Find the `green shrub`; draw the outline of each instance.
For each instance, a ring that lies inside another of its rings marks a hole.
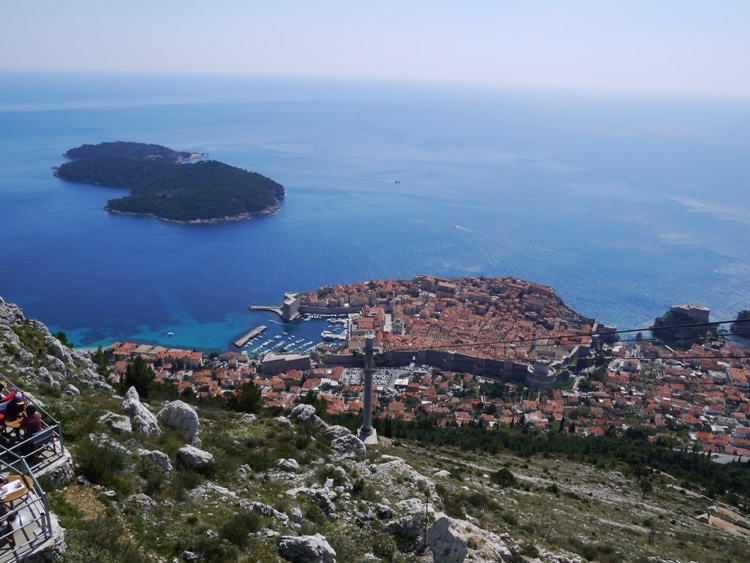
[[[327,535],[329,543],[335,552],[337,561],[350,561],[354,562],[358,561],[367,553],[372,551],[373,547],[370,538],[361,530],[350,528],[340,528]]]
[[[135,486],[134,477],[132,473],[133,461],[126,453],[105,442],[97,443],[88,438],[77,445],[76,458],[80,471],[92,482],[115,489],[119,492],[132,492]]]
[[[187,499],[189,491],[195,488],[203,482],[204,478],[201,474],[192,470],[182,470],[173,472],[172,476],[172,480],[167,489],[171,497],[178,501],[183,501]]]
[[[225,520],[220,529],[219,534],[222,538],[241,548],[246,546],[249,541],[248,534],[259,531],[263,526],[263,522],[261,516],[254,510],[246,509],[242,509]]]
[[[515,484],[516,480],[512,472],[508,469],[504,467],[492,474],[491,478],[491,482],[498,485],[502,488],[511,487]]]
[[[56,387],[46,383],[40,383],[38,387],[39,394],[47,397],[56,399],[62,397],[62,391],[59,387]]]
[[[62,563],[91,563],[110,562],[147,563],[153,560],[141,552],[139,546],[130,540],[127,535],[123,534],[123,524],[119,519],[112,517],[105,517],[85,522],[81,528],[67,531],[65,536],[67,549],[61,559]]]
[[[322,511],[313,501],[308,499],[303,511],[304,518],[315,524],[319,526],[325,525],[327,521],[325,514]]]
[[[316,470],[316,477],[317,482],[325,482],[328,478],[333,479],[334,485],[339,486],[344,485],[345,481],[345,476],[332,465],[328,464]]]
[[[239,561],[239,549],[227,540],[221,537],[208,537],[202,534],[192,537],[183,537],[175,544],[175,555],[180,555],[187,550],[202,554],[201,561],[213,563],[224,563],[228,561]]]
[[[395,538],[390,534],[382,532],[373,538],[372,544],[373,554],[378,557],[389,561],[391,561],[397,550],[397,544]]]
[[[361,478],[356,480],[353,484],[352,493],[351,491],[352,497],[363,500],[374,502],[380,499],[380,496],[374,487],[366,482],[364,479]]]
[[[141,491],[150,496],[154,496],[157,493],[164,490],[167,486],[169,482],[169,475],[160,465],[151,459],[146,457],[141,457],[136,464],[136,471],[143,483]]]
[[[50,413],[59,423],[65,439],[67,441],[87,440],[90,434],[101,430],[102,426],[98,419],[101,413],[96,409],[87,408],[74,410],[64,409],[51,409]]]
[[[506,511],[502,511],[500,515],[501,519],[511,526],[516,527],[518,526],[518,520],[516,516],[512,513]]]
[[[268,470],[275,467],[278,459],[272,450],[264,447],[255,451],[251,457],[247,460],[247,464],[255,471],[259,472]]]

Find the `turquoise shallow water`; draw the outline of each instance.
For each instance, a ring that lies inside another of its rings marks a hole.
[[[248,313],[247,304],[278,304],[283,292],[371,278],[410,277],[416,274],[514,276],[553,286],[566,302],[582,313],[625,328],[642,327],[673,304],[691,302],[711,307],[713,320],[733,319],[739,309],[750,308],[750,157],[750,102],[737,100],[598,97],[555,93],[479,91],[396,84],[235,78],[3,74],[0,89],[0,295],[56,330],[65,330],[76,344],[90,346],[126,339],[212,350],[225,350],[233,338],[259,323],[314,339],[322,328],[314,323],[277,326],[268,314]],[[108,140],[155,142],[175,149],[208,152],[212,158],[267,175],[285,185],[287,197],[278,215],[222,225],[180,226],[143,218],[108,215],[101,207],[119,192],[105,188],[66,184],[51,175],[67,148]]]

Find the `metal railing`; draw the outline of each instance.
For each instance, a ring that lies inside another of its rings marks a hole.
[[[46,494],[35,477],[25,459],[6,452],[0,459],[0,470],[5,478],[16,476],[22,479],[27,492],[17,499],[7,503],[7,511],[0,519],[0,563],[21,561],[31,552],[38,548],[52,538],[53,532],[49,509],[47,503]]]
[[[32,471],[38,474],[63,456],[64,451],[62,434],[59,422],[46,411],[37,403],[33,403],[42,418],[43,424],[43,431],[29,437],[24,437],[16,442],[10,447],[6,448],[0,445],[0,454],[7,451],[16,457],[24,459]],[[6,378],[5,384],[7,388],[19,393],[23,393],[25,397],[29,395]]]
[[[0,471],[5,479],[16,476],[23,481],[26,491],[21,497],[3,503],[4,514],[0,515],[0,563],[23,561],[31,553],[53,538],[52,522],[45,492],[40,485],[37,477],[41,475],[58,460],[64,457],[63,440],[59,422],[35,402],[36,409],[42,417],[43,430],[31,436],[18,436],[20,432],[15,430],[17,441],[7,448],[0,445]],[[18,393],[26,393],[6,379],[8,388]]]
[[[0,447],[0,451],[4,453],[8,453],[17,458],[23,459],[32,472],[39,474],[41,472],[63,456],[63,452],[62,435],[58,424],[51,426],[45,425],[44,429],[40,432],[17,442],[9,448]]]

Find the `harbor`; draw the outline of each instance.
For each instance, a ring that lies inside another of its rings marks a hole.
[[[241,337],[234,341],[234,346],[238,348],[242,347],[249,341],[259,335],[268,328],[264,325],[259,325],[246,333]]]

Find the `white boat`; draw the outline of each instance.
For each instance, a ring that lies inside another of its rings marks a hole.
[[[328,331],[324,331],[321,333],[321,337],[325,340],[346,340],[346,334],[339,334]]]

